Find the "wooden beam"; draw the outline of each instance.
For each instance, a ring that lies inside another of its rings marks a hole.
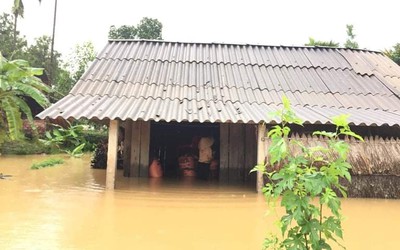
[[[259,124],[257,130],[257,164],[265,164],[265,144],[266,128],[265,124]],[[258,193],[261,194],[263,185],[264,185],[263,174],[262,172],[258,171],[257,174],[257,181],[256,188]]]
[[[124,123],[124,143],[123,154],[124,152],[123,159],[123,163],[124,175],[125,177],[129,177],[130,175],[130,163],[131,153],[132,127],[132,120],[126,120]]]
[[[220,165],[219,176],[219,180],[222,181],[228,181],[229,167],[229,124],[224,123],[220,123],[220,159],[219,167]]]
[[[134,121],[132,127],[131,142],[131,146],[130,167],[130,177],[138,177],[139,175],[140,152],[140,122],[138,121]]]
[[[142,121],[141,123],[140,140],[140,155],[139,172],[139,176],[144,177],[148,177],[149,158],[150,144],[150,121],[144,122],[146,121]]]
[[[108,142],[107,162],[106,179],[106,189],[114,190],[115,186],[115,177],[117,165],[117,159],[118,143],[118,139],[119,121],[117,120],[110,120]]]

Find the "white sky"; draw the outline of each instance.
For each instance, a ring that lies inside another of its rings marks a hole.
[[[206,0],[199,1],[183,0],[114,0],[110,1],[100,0],[58,0],[57,24],[55,46],[57,50],[66,55],[75,44],[92,40],[98,53],[106,43],[109,27],[113,25],[135,25],[144,17],[156,18],[163,23],[163,39],[170,41],[240,43],[274,45],[302,45],[307,42],[310,35],[318,40],[333,40],[342,44],[346,41],[346,24],[353,24],[356,40],[362,48],[381,51],[386,48],[390,48],[396,43],[400,43],[399,0],[338,0],[334,1],[314,0],[248,0],[244,1]],[[51,35],[52,27],[54,0],[43,0],[41,5],[35,0],[24,0],[25,10],[25,18],[18,21],[21,33],[27,37],[29,42],[44,34]],[[0,12],[11,12],[13,0],[0,0]]]

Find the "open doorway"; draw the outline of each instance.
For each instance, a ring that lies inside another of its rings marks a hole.
[[[192,166],[195,167],[199,160],[199,143],[209,142],[212,153],[212,157],[215,167],[211,162],[211,168],[216,168],[211,173],[212,177],[216,178],[218,174],[219,148],[220,135],[219,134],[219,123],[210,123],[168,122],[151,122],[151,128],[150,151],[150,160],[157,158],[159,159],[165,177],[179,177],[183,175],[191,175],[190,171]]]

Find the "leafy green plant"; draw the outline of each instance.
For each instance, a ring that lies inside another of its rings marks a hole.
[[[51,124],[56,128],[51,131],[47,131],[45,134],[46,138],[41,141],[50,146],[57,147],[61,151],[67,152],[72,155],[77,155],[82,152],[86,144],[86,141],[84,135],[84,128],[81,124],[73,125],[67,121],[69,127],[64,128],[56,124]]]
[[[32,113],[29,106],[23,97],[32,97],[40,106],[45,107],[49,105],[49,99],[43,94],[50,91],[49,87],[43,83],[36,76],[42,74],[43,69],[29,67],[28,61],[18,60],[9,61],[0,54],[0,128],[7,128],[8,130],[10,139],[15,140],[23,138],[22,127],[22,120],[21,116],[23,112],[33,128],[34,126]]]
[[[85,147],[85,143],[83,143],[79,145],[71,151],[70,150],[66,150],[67,153],[71,156],[77,158],[81,157],[83,154],[83,148]]]
[[[347,161],[347,156],[349,152],[349,145],[339,138],[343,136],[348,136],[363,140],[360,136],[352,132],[348,124],[348,115],[342,115],[331,118],[336,127],[336,131],[332,132],[320,131],[314,132],[313,135],[326,137],[327,141],[317,146],[306,146],[300,141],[290,137],[291,130],[289,124],[302,125],[302,121],[294,113],[287,98],[283,96],[283,109],[273,114],[281,119],[281,124],[272,127],[267,135],[271,141],[268,151],[268,163],[255,166],[252,171],[262,171],[268,181],[262,189],[263,194],[268,202],[273,205],[280,197],[280,205],[284,208],[285,213],[278,222],[281,233],[281,237],[272,234],[266,238],[263,245],[264,249],[331,249],[329,243],[333,241],[342,246],[336,238],[343,238],[343,231],[341,225],[341,203],[335,191],[336,189],[346,198],[346,188],[338,182],[341,177],[351,181],[349,170],[351,166]],[[323,214],[325,209],[329,210],[329,216]]]
[[[31,169],[39,169],[47,167],[51,167],[59,164],[63,164],[65,160],[56,158],[51,158],[49,159],[48,159],[38,163],[34,163],[31,167]]]

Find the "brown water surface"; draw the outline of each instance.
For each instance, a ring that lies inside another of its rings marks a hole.
[[[265,217],[267,207],[262,197],[255,194],[252,188],[214,183],[185,180],[150,180],[143,178],[123,178],[118,170],[117,191],[104,191],[105,171],[90,168],[90,156],[85,156],[81,159],[76,159],[65,156],[57,156],[65,159],[65,163],[59,166],[37,170],[29,170],[31,164],[45,159],[50,156],[0,156],[0,173],[13,176],[0,181],[0,249],[260,249],[264,237],[276,217],[274,214]],[[343,201],[345,238],[344,245],[349,249],[400,249],[400,200],[348,199]]]

